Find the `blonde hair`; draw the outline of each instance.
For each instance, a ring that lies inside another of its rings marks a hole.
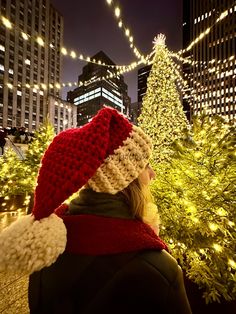
[[[138,178],[133,181],[123,190],[121,192],[125,197],[130,207],[133,217],[142,221],[146,223],[153,228],[156,233],[159,234],[159,228],[160,220],[158,212],[157,207],[154,203],[154,200],[149,186],[142,184],[139,178]]]

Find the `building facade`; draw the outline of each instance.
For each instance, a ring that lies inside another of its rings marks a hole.
[[[0,5],[0,14],[2,20],[0,26],[0,127],[25,127],[30,131],[37,129],[47,115],[48,111],[47,102],[48,95],[59,96],[59,91],[56,87],[60,81],[61,73],[61,53],[63,30],[63,18],[59,12],[50,4],[49,0],[1,0]],[[6,18],[11,24],[6,26]]]
[[[54,96],[49,96],[48,99],[48,118],[54,127],[55,133],[57,134],[62,131],[69,128],[73,128],[77,127],[77,106],[73,104]]]
[[[234,0],[184,0],[183,25],[183,47],[186,48],[203,32],[205,36],[199,39],[198,41],[192,48],[185,52],[183,56],[194,62],[195,65],[185,64],[183,68],[183,72],[188,82],[189,88],[185,91],[184,102],[190,103],[191,115],[203,113],[203,111],[210,115],[218,114],[223,116],[228,120],[232,120],[236,118],[236,21],[236,5]]]
[[[104,105],[113,107],[124,114],[127,115],[129,111],[130,102],[130,98],[127,93],[127,86],[122,75],[117,75],[117,70],[113,67],[107,67],[92,63],[89,63],[83,67],[82,74],[78,78],[79,87],[72,91],[69,91],[67,95],[67,100],[77,106],[77,120],[78,126],[83,125],[90,121],[91,117],[95,115],[97,111]],[[99,62],[111,65],[116,65],[104,52],[100,51],[90,59],[98,61],[99,59],[101,61]]]
[[[138,70],[138,102],[142,103],[142,99],[146,92],[147,88],[147,81],[149,74],[151,70],[151,65],[148,65],[143,67],[139,69]]]

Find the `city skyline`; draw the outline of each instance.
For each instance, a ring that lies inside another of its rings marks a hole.
[[[64,17],[64,46],[84,55],[91,56],[102,50],[117,64],[121,65],[130,63],[137,60],[129,46],[129,44],[122,31],[118,28],[116,20],[112,11],[109,7],[105,0],[98,0],[94,6],[94,1],[90,0],[86,1],[83,5],[79,2],[56,0],[52,0],[52,3],[55,7]],[[159,33],[164,33],[167,38],[167,44],[170,50],[176,51],[182,48],[182,1],[167,0],[163,3],[158,3],[154,0],[149,1],[147,7],[147,2],[140,0],[130,3],[121,0],[119,3],[121,10],[121,16],[125,24],[129,27],[134,38],[135,44],[140,51],[145,55],[151,52],[153,46],[152,42],[155,36]],[[61,82],[77,81],[85,62],[71,60],[69,57],[63,57]],[[132,102],[137,101],[137,71],[142,65],[129,73],[124,75],[125,81],[128,85],[128,93],[131,98]],[[64,88],[61,95],[65,100],[67,92],[71,88]]]

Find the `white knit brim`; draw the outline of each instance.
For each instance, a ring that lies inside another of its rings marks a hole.
[[[151,140],[142,130],[142,129],[136,126],[133,126],[133,129],[129,136],[118,149],[115,150],[113,154],[107,157],[104,162],[97,170],[94,176],[88,180],[88,184],[94,191],[99,192],[114,194],[122,190],[128,186],[132,181],[136,179],[143,170],[147,164],[149,160],[151,153],[152,145]]]
[[[20,218],[1,232],[0,237],[0,271],[10,271],[30,274],[54,263],[60,254],[64,252],[66,245],[66,228],[61,218],[54,214],[49,215],[51,216],[36,221],[33,215],[28,215]]]

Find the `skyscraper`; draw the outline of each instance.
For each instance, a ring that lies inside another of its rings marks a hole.
[[[149,74],[151,70],[151,65],[148,65],[143,67],[138,70],[138,102],[142,103],[142,99],[146,92],[147,88],[147,81]]]
[[[62,44],[63,28],[63,18],[59,12],[51,5],[49,0],[1,0],[0,11],[1,18],[0,33],[0,126],[5,127],[25,127],[30,131],[36,129],[46,116],[48,112],[47,99],[49,93],[54,96],[59,96],[59,89],[56,89],[56,83],[60,83],[61,69],[61,56],[60,52]]]
[[[210,115],[219,114],[230,120],[236,118],[236,58],[235,54],[236,48],[236,7],[235,0],[184,0],[183,25],[183,47],[186,48],[194,44],[184,52],[184,57],[192,60],[193,64],[184,65],[183,71],[190,87],[191,95],[184,96],[184,100],[189,102],[191,109],[191,115],[200,113],[204,111]],[[196,38],[199,39],[193,44]]]
[[[117,70],[113,67],[107,67],[93,63],[89,63],[83,67],[82,74],[78,78],[78,82],[81,86],[72,91],[69,91],[67,95],[67,100],[77,105],[77,113],[78,117],[77,122],[79,126],[87,123],[96,112],[104,105],[110,106],[125,114],[128,114],[130,103],[130,98],[127,93],[127,86],[122,75],[117,75]],[[115,64],[102,50],[90,58],[99,62],[115,66]]]

